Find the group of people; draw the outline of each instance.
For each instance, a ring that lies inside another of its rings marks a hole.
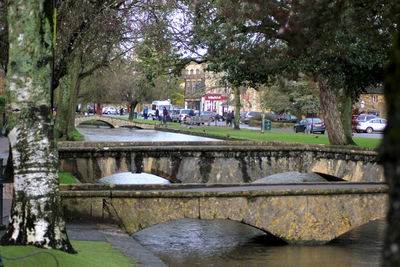
[[[162,111],[162,115],[160,118],[160,113],[159,109],[156,109],[155,112],[154,116],[156,120],[161,120],[161,122],[165,125],[169,116],[169,111],[165,108],[167,107],[163,107]],[[234,111],[229,111],[224,114],[226,119],[226,125],[232,127],[234,126],[234,122],[235,116]],[[143,118],[147,120],[149,116],[149,111],[147,107],[145,107],[145,109],[143,111]],[[195,114],[194,110],[190,110],[189,114],[189,117],[195,116]],[[223,116],[219,116],[217,113],[215,120],[216,119],[217,122]]]
[[[169,113],[165,106],[162,111],[162,115],[161,120],[163,124],[166,124]],[[145,107],[145,109],[143,111],[143,117],[146,121],[147,120],[149,116],[149,112],[147,107]],[[160,120],[160,113],[159,109],[156,109],[155,112],[154,116],[156,120]]]

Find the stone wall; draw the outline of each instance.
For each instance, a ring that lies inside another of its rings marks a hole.
[[[130,171],[135,172],[145,172],[161,176],[173,182],[188,183],[248,183],[272,174],[291,171],[308,172],[318,172],[338,177],[353,182],[384,182],[384,176],[382,166],[378,163],[376,150],[318,145],[286,144],[267,142],[241,142],[228,142],[184,143],[79,143],[69,143],[65,142],[59,144],[60,170],[72,172],[81,182],[89,183],[111,174]]]
[[[66,215],[70,220],[86,218],[102,220],[110,220],[120,225],[127,233],[131,234],[153,225],[177,219],[187,218],[210,219],[227,219],[243,223],[265,231],[289,243],[296,244],[323,244],[363,224],[386,216],[387,210],[387,187],[383,185],[366,185],[349,186],[345,184],[338,186],[314,184],[302,188],[298,185],[291,188],[275,186],[241,186],[222,187],[218,185],[209,185],[204,188],[172,185],[156,186],[75,185],[61,187],[61,193]]]

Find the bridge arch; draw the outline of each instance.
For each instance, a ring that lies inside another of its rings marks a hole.
[[[112,128],[119,128],[117,127],[107,120],[104,120],[98,119],[94,121],[96,121],[101,122],[108,126]],[[89,117],[87,120],[83,120],[78,122],[77,121],[75,127],[76,127],[82,124],[83,123],[90,121],[93,121],[93,119],[89,119]]]
[[[91,116],[76,116],[75,119],[75,127],[76,127],[83,122],[92,120],[104,122],[114,128],[125,127],[133,127],[141,129],[155,129],[157,125],[147,124],[134,121],[132,121],[115,117],[105,116],[93,115]]]
[[[240,185],[237,192],[231,189],[225,190],[223,186],[217,185],[199,188],[195,186],[185,185],[143,186],[132,187],[109,185],[101,185],[100,191],[92,191],[97,186],[91,185],[89,191],[82,190],[81,186],[73,186],[77,191],[62,192],[63,199],[67,214],[75,216],[88,216],[112,220],[122,227],[127,233],[131,234],[157,224],[177,219],[189,218],[206,219],[226,219],[243,223],[265,231],[291,244],[323,244],[359,226],[374,220],[382,218],[386,215],[387,205],[386,187],[379,188],[375,185],[368,186],[358,189],[352,185],[343,184],[334,186],[315,184],[314,186],[306,185],[302,188],[290,190],[288,184],[281,187],[273,186],[267,190],[260,190],[266,186],[255,185],[247,186]],[[244,189],[255,187],[251,190]],[[293,185],[293,189],[299,186]]]

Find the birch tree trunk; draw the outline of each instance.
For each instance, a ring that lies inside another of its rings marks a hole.
[[[385,97],[387,105],[388,123],[385,132],[381,147],[381,158],[383,162],[386,181],[389,186],[389,209],[387,221],[386,238],[383,253],[383,261],[382,266],[400,266],[400,182],[400,144],[399,140],[400,132],[400,49],[400,34],[397,34],[391,59],[392,59],[387,69],[387,74],[385,78]]]
[[[14,195],[11,216],[11,221],[6,232],[1,240],[1,245],[32,245],[44,248],[52,248],[75,253],[67,237],[58,186],[57,163],[58,157],[53,135],[54,127],[51,114],[50,103],[51,66],[52,52],[52,9],[51,0],[14,0],[9,2],[8,12],[10,49],[7,79],[7,95],[10,106],[9,121],[10,131],[9,135],[14,169]]]

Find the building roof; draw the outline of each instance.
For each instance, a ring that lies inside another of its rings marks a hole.
[[[383,85],[381,83],[380,85],[372,86],[367,87],[365,90],[365,94],[382,94],[384,93],[383,89]]]

